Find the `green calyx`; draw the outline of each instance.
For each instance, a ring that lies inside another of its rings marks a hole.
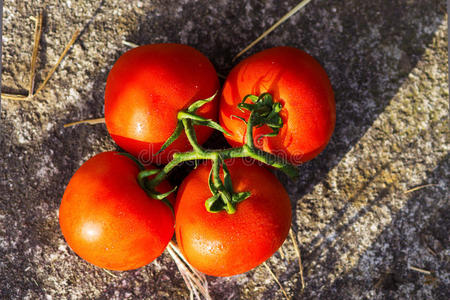
[[[238,108],[242,111],[246,110],[251,112],[251,114],[248,121],[240,117],[234,116],[242,120],[247,124],[251,122],[252,127],[258,128],[266,124],[273,132],[257,137],[259,139],[265,136],[271,137],[276,136],[279,132],[283,125],[283,121],[280,114],[282,108],[282,104],[278,102],[274,102],[270,93],[264,93],[259,96],[253,95],[248,95],[244,97],[242,101],[238,104]],[[252,103],[245,103],[248,98]]]
[[[212,196],[206,200],[205,205],[206,209],[210,212],[215,213],[225,210],[228,214],[232,214],[236,212],[236,204],[250,197],[250,192],[245,192],[235,193],[233,190],[230,172],[229,171],[226,165],[220,157],[213,160],[213,165],[210,173],[208,182],[209,186]],[[224,176],[223,183],[220,177],[220,165],[222,165]]]
[[[163,201],[170,209],[174,215],[174,210],[172,205],[167,197],[176,190],[176,187],[169,191],[165,193],[160,193],[153,187],[149,184],[148,177],[154,175],[158,174],[161,170],[157,169],[147,169],[142,165],[140,161],[130,154],[128,153],[121,152],[117,155],[122,155],[127,157],[134,161],[137,165],[140,171],[138,174],[137,179],[139,185],[146,193],[151,198]]]
[[[298,172],[296,167],[269,153],[256,148],[253,139],[253,129],[266,125],[273,131],[257,138],[276,136],[284,124],[280,115],[282,104],[274,101],[270,93],[264,93],[259,96],[253,95],[248,95],[237,105],[241,111],[246,110],[250,112],[248,120],[238,117],[246,123],[247,129],[245,144],[241,147],[216,150],[205,149],[197,141],[194,126],[207,126],[226,134],[230,134],[216,122],[197,115],[197,110],[214,99],[218,92],[206,99],[196,101],[186,109],[179,112],[177,116],[178,120],[174,132],[155,155],[159,154],[171,144],[184,132],[193,149],[191,151],[174,153],[172,160],[162,169],[147,170],[140,164],[141,171],[138,176],[137,181],[150,197],[164,201],[173,209],[166,197],[176,189],[165,193],[157,193],[156,188],[166,177],[171,170],[182,162],[196,160],[209,160],[213,161],[208,183],[212,196],[205,201],[205,207],[209,212],[214,213],[225,211],[229,214],[236,213],[237,205],[252,195],[249,191],[234,192],[230,173],[225,163],[226,159],[249,157],[281,170],[291,178],[298,177]],[[220,175],[221,168],[223,173],[223,181]],[[150,180],[148,176],[153,176]]]

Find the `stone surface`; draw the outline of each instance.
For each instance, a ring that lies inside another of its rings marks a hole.
[[[293,182],[279,175],[291,195],[294,212],[294,226],[303,256],[307,289],[302,294],[292,241],[288,240],[283,247],[287,257],[283,260],[277,252],[268,262],[292,298],[308,299],[382,299],[386,298],[449,299],[449,210],[448,203],[449,167],[447,19],[445,1],[364,1],[345,1],[313,1],[255,47],[249,54],[277,45],[291,45],[304,49],[318,59],[328,72],[335,91],[337,110],[336,130],[330,144],[320,156],[299,168],[300,179]],[[85,125],[64,129],[63,124],[77,120],[103,116],[103,94],[106,76],[113,63],[128,48],[120,43],[125,40],[139,44],[163,42],[187,43],[208,55],[220,74],[226,74],[232,66],[231,58],[293,6],[297,1],[56,1],[19,1],[5,0],[3,16],[2,92],[26,92],[32,45],[33,23],[29,18],[42,9],[46,13],[38,63],[37,86],[41,83],[76,28],[82,28],[82,34],[45,89],[33,102],[2,101],[0,130],[0,299],[142,299],[184,299],[189,293],[174,263],[166,253],[152,264],[135,271],[110,274],[83,261],[68,248],[59,230],[57,212],[64,189],[73,172],[88,158],[101,151],[116,149],[103,125]],[[245,274],[229,278],[208,278],[212,294],[217,299],[279,299],[283,296],[265,268],[261,266]],[[431,271],[429,276],[409,268],[417,267]],[[433,185],[411,192],[405,191],[426,184]]]

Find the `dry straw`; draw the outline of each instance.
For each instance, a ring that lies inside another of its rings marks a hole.
[[[252,42],[235,56],[232,60],[233,62],[238,58],[241,56],[255,45],[274,30],[288,19],[297,12],[309,3],[312,0],[303,0],[281,18],[273,25],[256,39]]]
[[[29,76],[28,95],[23,95],[15,94],[1,93],[1,97],[5,99],[20,101],[28,101],[33,99],[39,92],[43,90],[53,74],[56,70],[59,65],[73,45],[77,39],[80,33],[80,30],[76,30],[68,44],[65,47],[58,60],[47,75],[43,82],[34,93],[35,80],[37,57],[40,39],[42,34],[42,27],[43,15],[41,11],[37,17],[31,17],[29,18],[35,22],[35,27],[33,49],[32,53],[30,71]]]

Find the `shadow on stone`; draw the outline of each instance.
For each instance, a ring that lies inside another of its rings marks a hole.
[[[354,267],[335,280],[333,284],[322,287],[322,297],[326,298],[331,297],[339,292],[340,297],[351,297],[355,295],[361,295],[361,291],[372,292],[382,298],[412,298],[447,299],[449,295],[448,288],[443,279],[449,268],[445,258],[445,252],[450,242],[448,234],[450,227],[448,209],[443,211],[433,202],[447,198],[445,187],[449,185],[448,175],[450,156],[446,155],[439,163],[437,167],[428,173],[423,184],[440,183],[439,185],[416,191],[408,195],[409,200],[392,218],[392,222],[383,230],[369,248],[360,255],[358,262]],[[407,294],[399,294],[399,286],[413,284],[415,288]],[[407,268],[411,266],[416,266],[432,272],[430,276]],[[421,261],[412,261],[409,256],[417,257],[416,252],[420,253]],[[423,216],[431,216],[422,224],[416,221]],[[331,270],[334,266],[333,262],[326,261]],[[372,209],[367,206],[366,211]],[[338,243],[345,243],[341,239]],[[408,228],[414,228],[411,232]],[[304,295],[308,298],[308,294]]]
[[[445,4],[440,1],[422,1],[405,3],[401,1],[361,1],[317,2],[311,4],[255,47],[251,53],[274,46],[287,44],[304,49],[318,59],[325,66],[334,87],[337,106],[337,121],[334,136],[325,151],[317,158],[300,167],[300,180],[291,184],[283,177],[294,203],[313,189],[359,140],[388,104],[417,63],[445,15]],[[114,149],[114,145],[109,136],[104,125],[90,126],[80,126],[75,129],[62,129],[62,125],[73,120],[74,115],[67,115],[56,123],[41,144],[34,144],[26,147],[12,144],[1,153],[19,153],[20,161],[4,158],[5,162],[11,166],[19,165],[18,172],[12,171],[8,176],[16,179],[18,191],[1,184],[2,209],[8,216],[8,225],[27,235],[16,249],[28,258],[16,263],[8,257],[16,254],[7,252],[0,253],[0,257],[7,257],[0,273],[11,275],[7,283],[0,285],[0,296],[8,298],[9,289],[21,287],[22,291],[13,294],[25,296],[29,289],[37,299],[46,296],[43,287],[55,286],[42,275],[73,271],[74,276],[88,272],[95,272],[96,282],[104,282],[106,286],[100,299],[115,296],[114,291],[118,289],[120,297],[128,292],[138,297],[163,290],[162,282],[172,285],[173,281],[182,282],[173,264],[164,259],[160,260],[170,267],[161,274],[154,274],[153,265],[144,269],[153,275],[142,277],[134,271],[107,282],[94,267],[82,264],[72,251],[67,262],[59,262],[54,272],[51,266],[32,265],[45,259],[32,260],[34,256],[60,252],[58,245],[62,238],[59,228],[56,213],[40,212],[30,200],[40,200],[46,203],[43,207],[53,212],[57,210],[65,187],[70,178],[83,160],[92,153]],[[186,3],[181,11],[173,10],[174,5],[159,3],[158,8],[136,20],[136,31],[126,39],[137,44],[164,42],[185,43],[195,47],[207,55],[220,73],[226,74],[232,67],[231,58],[283,14],[278,6],[265,7],[262,2],[254,1],[251,11],[247,9],[245,3],[237,1],[232,3],[219,2],[213,5]],[[104,86],[108,72],[91,73],[94,83],[90,96],[77,106],[68,104],[66,110],[98,116],[102,112]],[[28,182],[20,170],[34,170],[42,167],[33,162],[31,154],[23,151],[33,151],[34,156],[49,155],[49,167],[56,166],[58,172],[49,174],[43,186],[38,178]],[[357,272],[358,266],[348,274],[339,279],[327,290],[331,297],[336,289],[350,288],[352,272]],[[348,209],[347,204],[332,220],[320,235],[324,236]],[[14,125],[2,119],[2,128],[7,130],[1,137],[13,136]],[[318,250],[313,250],[304,260],[307,267],[317,255]],[[41,253],[27,253],[27,248],[49,247]],[[370,202],[355,218],[353,222],[372,208]],[[121,286],[116,283],[123,279],[132,282],[130,286]],[[389,236],[391,228],[387,228],[377,240]],[[343,232],[353,223],[349,223],[335,231]],[[12,243],[21,236],[8,236],[8,241]],[[5,196],[13,193],[15,201],[8,201]],[[117,53],[116,57],[107,58],[112,63],[123,53]],[[147,285],[137,292],[133,290],[142,284]],[[259,19],[261,15],[271,16],[271,19]],[[324,243],[318,246],[319,250],[328,245]],[[14,225],[15,221],[24,223],[20,226]],[[49,215],[53,216],[52,220],[45,219]],[[170,298],[171,294],[160,296]],[[221,281],[225,287],[228,282]]]

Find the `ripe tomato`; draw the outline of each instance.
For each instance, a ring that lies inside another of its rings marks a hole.
[[[139,171],[137,165],[130,159],[114,152],[103,152],[86,161],[76,172],[71,179],[63,196],[59,211],[59,219],[61,230],[68,244],[74,252],[87,261],[99,267],[114,270],[129,270],[138,268],[151,262],[162,253],[173,235],[174,229],[174,217],[169,207],[161,201],[150,198],[138,184],[136,177]],[[160,192],[166,192],[171,189],[167,182],[163,182],[158,188]]]
[[[157,156],[153,157],[173,132],[177,123],[177,113],[197,100],[209,98],[219,89],[219,82],[215,69],[208,59],[200,52],[190,46],[178,44],[152,44],[138,47],[128,51],[119,58],[108,75],[105,92],[105,119],[107,128],[111,136],[118,145],[144,162],[167,163],[171,158],[174,152],[183,152],[191,149],[185,133],[170,146]],[[203,117],[217,120],[218,101],[215,99],[196,111]],[[196,132],[199,143],[203,143],[212,132],[211,128],[204,126],[197,126]]]
[[[269,258],[282,244],[287,236],[291,222],[291,206],[289,197],[283,186],[272,173],[263,167],[246,163],[239,159],[227,161],[227,166],[230,171],[234,192],[251,191],[251,196],[238,204],[234,214],[229,214],[224,211],[213,213],[208,212],[205,207],[205,202],[211,195],[208,185],[208,180],[211,164],[207,163],[201,165],[189,174],[182,184],[178,192],[175,210],[176,220],[175,231],[178,244],[182,252],[190,263],[198,270],[212,276],[231,276],[245,272],[257,266]]]
[[[294,164],[299,164],[315,157],[324,149],[330,138],[334,129],[335,121],[335,103],[332,87],[325,71],[315,59],[306,53],[298,49],[290,47],[276,47],[258,53],[244,60],[232,69],[225,82],[221,96],[219,116],[221,124],[232,136],[224,136],[232,146],[240,146],[245,142],[246,125],[232,115],[248,118],[249,113],[243,113],[237,108],[237,104],[248,94],[259,95],[266,92],[271,94],[275,102],[281,102],[283,106],[281,116],[284,124],[277,136],[258,139],[261,135],[271,132],[267,126],[256,128],[254,132],[255,145],[263,150],[278,155]]]

